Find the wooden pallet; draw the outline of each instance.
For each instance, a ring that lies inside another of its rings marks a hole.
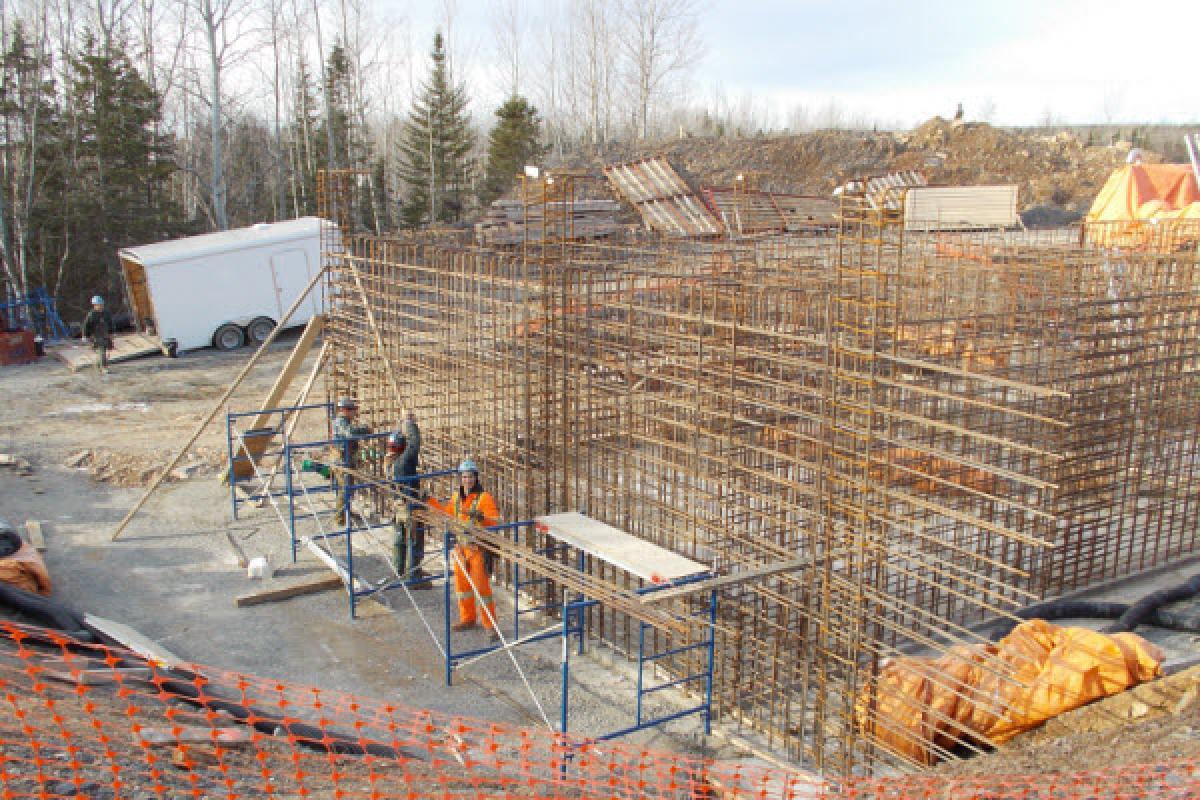
[[[158,336],[136,333],[115,337],[113,349],[108,352],[108,363],[114,363],[162,352],[161,340]],[[49,349],[52,355],[67,365],[72,372],[83,368],[95,366],[97,355],[89,344],[73,344]]]

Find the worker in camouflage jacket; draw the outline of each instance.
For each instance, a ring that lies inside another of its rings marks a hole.
[[[360,437],[369,434],[369,428],[356,422],[359,408],[357,400],[352,397],[341,397],[337,403],[335,416],[332,424],[333,454],[333,463],[335,468],[331,471],[331,481],[337,504],[337,525],[342,526],[347,525],[349,521],[347,514],[352,496],[351,486],[355,481],[354,476],[345,470],[354,470],[360,466]]]
[[[413,479],[417,475],[421,443],[420,431],[412,411],[405,411],[404,432],[396,431],[389,436],[384,464],[386,475],[393,481],[397,481],[397,493],[393,499],[393,515],[395,568],[399,576],[414,581],[414,588],[427,588],[431,585],[423,569],[425,526],[415,513],[422,500],[419,481]]]
[[[82,326],[82,336],[91,342],[93,348],[97,353],[96,365],[99,373],[104,374],[108,372],[107,351],[112,348],[114,323],[111,314],[106,310],[104,298],[96,294],[92,299],[92,308],[85,317]]]

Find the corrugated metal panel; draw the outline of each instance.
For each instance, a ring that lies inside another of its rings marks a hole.
[[[1016,203],[1018,187],[1013,185],[911,188],[905,195],[905,225],[907,230],[952,230],[1006,228],[1017,225]]]
[[[608,165],[604,171],[615,191],[638,209],[647,228],[672,235],[688,237],[717,235],[723,232],[721,224],[704,203],[699,200],[687,184],[665,158],[657,157],[628,163]]]

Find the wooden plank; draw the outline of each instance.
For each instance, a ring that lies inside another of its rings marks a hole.
[[[538,517],[535,521],[538,526],[543,526],[549,534],[631,574],[656,583],[670,581],[708,571],[708,567],[643,539],[576,512],[569,512]]]
[[[317,338],[324,329],[324,315],[315,315],[309,321],[265,398],[260,408],[269,409],[278,407],[286,391],[295,377]],[[243,459],[249,457],[256,461],[274,438],[270,436],[258,436],[243,440],[238,452],[239,460],[235,463],[234,472],[236,477],[245,478],[254,474],[254,465]],[[271,414],[261,413],[253,417],[245,430],[258,430],[267,426],[272,418]],[[228,465],[226,462],[221,471],[223,478],[228,477]]]
[[[234,552],[237,559],[238,566],[243,569],[247,567],[248,561],[246,554],[238,541],[232,531],[225,529],[224,534],[227,540]]]
[[[169,669],[173,669],[186,664],[184,660],[125,624],[95,616],[85,612],[84,620],[86,625],[115,640],[130,650],[157,665]]]
[[[43,526],[41,522],[37,520],[28,520],[25,524],[28,542],[38,551],[43,552],[47,549],[44,537]]]
[[[343,588],[345,584],[339,575],[321,577],[287,585],[268,588],[255,592],[236,597],[236,606],[245,607],[283,600],[327,590]]]
[[[111,541],[116,541],[128,525],[158,488],[191,448],[199,437],[225,406],[228,401],[275,339],[283,327],[308,296],[311,291],[324,276],[326,268],[322,267],[310,280],[304,289],[296,298],[267,338],[234,379],[201,422],[196,427],[188,439],[120,522],[111,536]]]
[[[181,726],[170,728],[142,727],[137,734],[145,744],[152,745],[201,744],[220,744],[226,746],[252,743],[252,733],[248,728],[236,727]]]
[[[103,685],[120,683],[129,680],[150,680],[152,671],[148,668],[123,668],[80,670],[71,671],[67,670],[46,669],[40,674],[51,680],[75,685],[88,686]]]

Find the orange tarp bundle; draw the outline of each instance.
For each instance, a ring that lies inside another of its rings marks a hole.
[[[1176,212],[1193,203],[1200,202],[1200,189],[1190,165],[1168,164],[1132,164],[1116,169],[1097,196],[1086,218],[1088,222],[1117,222],[1150,218],[1160,212]]]
[[[862,690],[855,705],[859,727],[888,749],[922,765],[930,765],[961,742],[1000,744],[1062,713],[1159,676],[1163,654],[1160,649],[1133,633],[1104,634],[1082,628],[1059,627],[1038,619],[1024,622],[996,644],[957,647],[939,658],[899,658],[885,664],[875,685]]]
[[[7,583],[24,590],[44,595],[51,594],[51,579],[40,555],[29,543],[22,543],[21,547],[14,553],[9,556],[0,558],[0,582]]]
[[[1151,240],[1162,235],[1147,229],[1148,224],[1169,220],[1200,221],[1200,193],[1195,174],[1190,165],[1168,164],[1130,164],[1117,169],[1099,192],[1085,219],[1091,240],[1098,244],[1136,247],[1150,244]],[[1175,242],[1171,239],[1166,243],[1169,250]]]

